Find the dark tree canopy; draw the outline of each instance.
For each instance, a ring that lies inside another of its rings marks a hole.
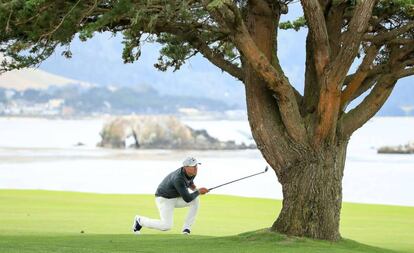
[[[414,0],[300,0],[305,16],[293,21],[280,23],[280,17],[288,12],[290,0],[104,0],[2,0],[0,4],[0,51],[5,57],[1,67],[3,71],[36,65],[52,54],[57,46],[66,46],[65,57],[71,57],[70,43],[78,34],[83,41],[100,32],[122,33],[124,48],[122,56],[125,62],[133,62],[139,59],[142,41],[162,43],[163,47],[155,67],[161,70],[172,68],[176,71],[189,58],[199,53],[213,64],[244,83],[249,121],[256,144],[266,160],[272,167],[282,185],[284,198],[282,211],[271,229],[288,234],[333,240],[339,239],[339,219],[342,197],[342,180],[347,144],[352,133],[368,121],[379,110],[391,93],[398,79],[414,75]],[[278,29],[300,29],[307,28],[304,92],[297,92],[284,73],[277,54],[277,43]],[[354,109],[346,110],[349,103],[364,93],[369,93]],[[360,62],[355,72],[350,73],[351,64]]]

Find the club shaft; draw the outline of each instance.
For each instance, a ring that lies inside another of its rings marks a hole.
[[[209,191],[223,186],[226,185],[239,181],[244,179],[258,175],[266,172],[267,171],[262,171],[264,172],[261,172],[251,175],[241,178],[225,183],[214,187],[208,189]]]

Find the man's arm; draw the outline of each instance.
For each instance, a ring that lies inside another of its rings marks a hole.
[[[203,187],[202,187],[198,189],[197,188],[194,184],[195,183],[191,183],[190,187],[189,188],[194,191],[198,191],[201,195],[208,193],[209,191],[207,188]]]
[[[196,191],[190,194],[188,191],[184,181],[179,179],[180,180],[175,180],[174,185],[174,186],[181,196],[186,203],[190,202],[200,195],[200,191]],[[193,183],[194,187],[196,186]],[[191,186],[190,187],[191,189]]]

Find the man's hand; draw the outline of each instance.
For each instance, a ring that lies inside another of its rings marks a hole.
[[[209,192],[210,191],[206,188],[202,187],[203,188],[199,188],[198,190],[201,195],[203,195]]]

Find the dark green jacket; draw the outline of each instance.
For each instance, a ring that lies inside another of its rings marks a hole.
[[[188,190],[189,187],[194,185],[193,180],[195,176],[191,177],[187,176],[185,172],[183,166],[167,175],[160,184],[157,189],[155,194],[157,197],[172,198],[182,197],[185,202],[190,202],[199,196],[198,190],[190,194]]]

